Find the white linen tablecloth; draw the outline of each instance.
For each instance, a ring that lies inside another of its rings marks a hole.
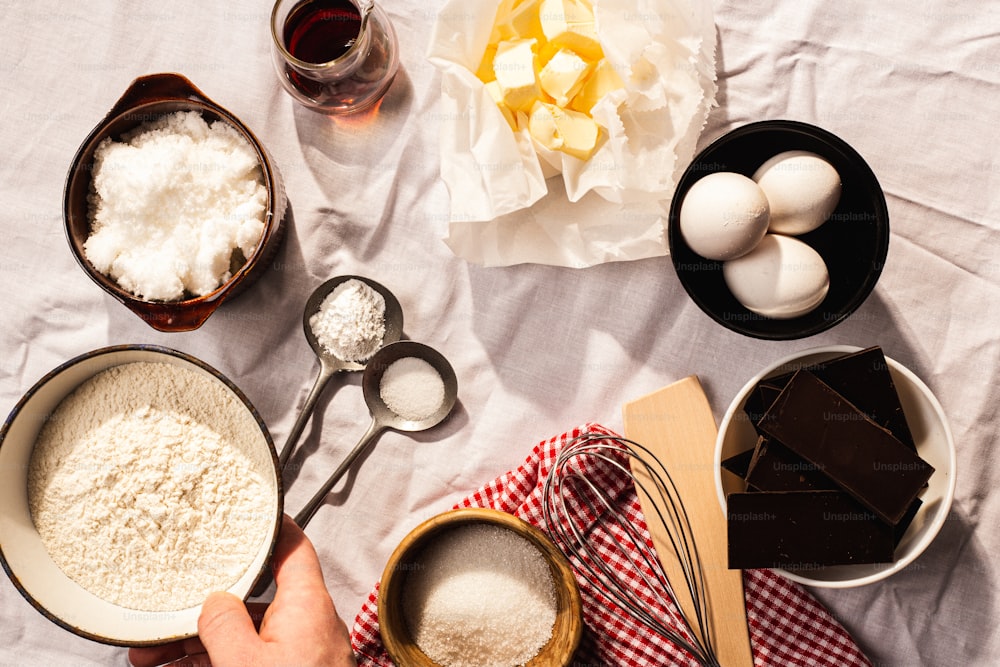
[[[405,334],[441,350],[459,373],[460,399],[453,418],[438,430],[413,436],[388,431],[308,525],[338,609],[350,624],[396,543],[420,520],[443,509],[522,460],[536,442],[589,420],[621,430],[621,405],[692,373],[700,376],[718,419],[739,387],[764,365],[797,350],[824,344],[882,345],[887,353],[915,371],[937,395],[949,417],[958,450],[958,488],[949,520],[927,552],[902,573],[863,589],[814,591],[878,666],[989,666],[1000,662],[1000,631],[996,624],[1000,578],[1000,487],[994,414],[1000,395],[1000,137],[1000,3],[964,0],[888,3],[773,0],[753,3],[715,1],[719,94],[700,146],[742,123],[783,117],[825,127],[853,145],[875,170],[887,195],[893,233],[887,264],[875,292],[853,316],[831,330],[803,341],[765,342],[734,334],[711,321],[686,297],[666,257],[575,270],[530,264],[488,269],[455,258],[442,241],[448,220],[448,194],[439,178],[439,75],[424,56],[437,5],[416,0],[382,0],[399,36],[403,67],[375,118],[333,120],[298,107],[278,85],[268,55],[270,2],[2,2],[0,37],[0,272],[6,292],[0,304],[0,408],[7,412],[41,375],[74,355],[115,343],[158,343],[198,356],[234,379],[258,408],[280,448],[318,369],[301,329],[302,306],[312,289],[331,276],[352,273],[374,278],[393,290],[406,310]],[[255,131],[279,164],[295,217],[268,275],[190,334],[158,334],[87,280],[70,253],[62,227],[62,191],[66,171],[78,145],[135,77],[161,71],[179,71]],[[71,636],[30,608],[5,577],[0,584],[0,665],[126,665],[125,651]],[[365,430],[368,421],[357,374],[331,385],[291,462],[303,465],[287,492],[287,510],[295,513]]]

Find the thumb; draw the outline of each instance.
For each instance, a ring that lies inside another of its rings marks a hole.
[[[252,664],[261,642],[250,616],[242,600],[234,595],[224,592],[216,592],[209,595],[202,607],[198,622],[199,637],[215,667]]]

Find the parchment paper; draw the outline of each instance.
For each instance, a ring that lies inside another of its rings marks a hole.
[[[602,144],[587,162],[536,146],[527,131],[513,132],[474,72],[481,61],[496,13],[497,0],[449,0],[438,14],[428,52],[429,59],[441,72],[441,175],[452,198],[446,240],[454,254],[481,265],[500,266],[528,262],[577,267],[667,254],[664,230],[667,208],[677,179],[694,154],[696,143],[715,100],[715,28],[711,5],[695,0],[595,0],[594,6],[597,29],[605,54],[625,81],[625,88],[606,95],[591,113],[602,129]]]

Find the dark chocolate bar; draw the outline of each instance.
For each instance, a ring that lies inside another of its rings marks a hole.
[[[747,469],[747,474],[754,467],[759,456],[763,445],[766,441],[766,437],[762,435],[759,435],[755,443],[752,456]],[[746,490],[756,490],[750,488],[748,484]],[[744,480],[745,482],[746,475],[744,475]]]
[[[822,363],[813,372],[818,378],[844,397],[877,424],[889,430],[900,441],[915,451],[915,444],[910,430],[884,355],[880,347],[871,347],[860,351]]]
[[[804,367],[846,399],[876,423],[892,432],[895,437],[915,452],[916,447],[885,357],[879,345]],[[744,409],[755,425],[775,398],[774,393],[784,388],[795,372],[793,371],[761,380],[748,396]]]
[[[797,454],[822,469],[826,475],[865,506],[894,526],[899,522],[933,472],[933,467],[809,371],[797,371],[758,425],[760,431],[776,439]]]
[[[911,505],[898,524],[894,528],[894,541],[897,546],[902,539],[915,517],[923,502],[919,497]]]
[[[794,570],[806,570],[835,565],[892,562],[895,543],[893,528],[841,491],[794,491],[765,493],[733,493],[727,497],[728,563],[730,569],[769,568],[773,567]]]
[[[744,478],[748,486],[760,491],[829,490],[835,490],[839,488],[819,467],[797,455],[779,442],[762,436],[758,442],[752,462]]]
[[[721,462],[722,468],[728,470],[742,479],[745,479],[752,459],[754,454],[754,449],[750,449],[730,457]]]
[[[769,386],[773,388],[777,388],[779,391],[784,389],[784,388],[797,371],[793,370],[774,377],[765,378],[761,383]],[[818,367],[814,365],[805,368],[805,370],[811,370]]]
[[[763,382],[757,384],[747,397],[743,408],[751,423],[755,425],[764,414],[773,402],[781,392],[782,387],[772,385],[762,381]]]

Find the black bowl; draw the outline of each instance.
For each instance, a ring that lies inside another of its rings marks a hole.
[[[672,262],[682,285],[697,305],[715,321],[732,330],[751,337],[774,340],[787,340],[807,337],[831,328],[853,313],[872,292],[884,266],[889,240],[889,218],[884,195],[876,177],[862,157],[841,139],[821,128],[795,121],[773,120],[748,124],[723,135],[698,154],[680,179],[671,202],[668,229],[668,240]],[[838,205],[827,221],[817,229],[797,237],[814,248],[824,259],[830,275],[830,289],[824,301],[813,311],[792,319],[774,319],[757,314],[743,307],[730,292],[723,278],[722,262],[703,258],[686,245],[679,228],[679,212],[686,193],[697,180],[713,172],[732,171],[751,177],[758,167],[774,155],[789,150],[803,150],[818,154],[831,163],[841,176],[842,194]]]

